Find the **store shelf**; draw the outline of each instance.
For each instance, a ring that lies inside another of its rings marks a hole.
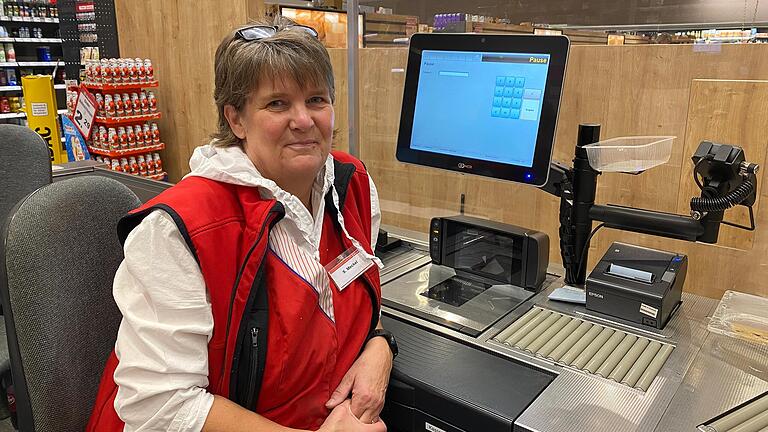
[[[125,157],[157,151],[163,150],[165,146],[164,142],[159,144],[150,146],[139,147],[131,149],[121,150],[106,150],[90,146],[88,148],[91,153],[94,154],[111,157]]]
[[[9,92],[22,91],[22,87],[20,86],[0,86],[0,92]],[[55,84],[53,89],[66,89],[66,85],[64,84]]]
[[[30,17],[8,16],[0,16],[0,22],[22,22],[45,23],[59,23],[59,18],[46,18]]]
[[[25,118],[26,114],[22,112],[20,113],[0,113],[0,119],[8,119],[21,118]]]
[[[3,38],[6,39],[13,39],[6,42],[25,43],[62,43],[62,38]]]
[[[48,62],[44,61],[25,61],[21,62],[0,62],[0,67],[45,67],[64,66],[64,62],[60,62],[52,61]]]
[[[62,38],[27,38],[5,37],[0,37],[0,42],[11,43],[62,43]]]
[[[157,112],[152,114],[136,116],[110,117],[112,118],[98,117],[98,116],[94,119],[94,123],[98,124],[102,124],[107,126],[111,126],[129,124],[143,122],[158,119],[161,117],[161,113]]]
[[[25,61],[21,62],[17,62],[18,66],[23,67],[47,67],[64,66],[64,62],[50,61]]]
[[[115,83],[111,84],[95,83],[84,83],[85,87],[91,90],[123,90],[138,89],[154,87],[158,87],[159,84],[158,81],[153,81],[149,82],[129,83]]]

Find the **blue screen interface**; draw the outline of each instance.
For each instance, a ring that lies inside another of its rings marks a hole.
[[[550,58],[548,54],[503,53],[423,50],[422,54],[411,141],[411,149],[528,167],[533,166],[533,161]]]

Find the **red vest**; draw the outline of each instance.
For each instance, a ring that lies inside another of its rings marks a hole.
[[[262,200],[257,188],[232,185],[190,176],[134,211],[120,222],[118,230],[123,241],[146,214],[161,208],[171,215],[199,264],[211,300],[214,328],[208,349],[210,393],[224,396],[284,426],[317,430],[329,413],[324,404],[361,351],[367,336],[377,323],[380,306],[379,270],[375,265],[341,292],[332,284],[335,323],[319,309],[316,293],[308,283],[286,265],[268,246],[269,229],[285,214],[282,205],[274,200]],[[348,155],[335,152],[335,186],[340,196],[341,210],[348,233],[370,253],[371,220],[368,176],[360,162]],[[117,387],[112,378],[118,361],[113,351],[107,362],[87,431],[122,431],[124,426],[113,408]],[[329,195],[327,199],[320,248],[320,261],[324,266],[352,245],[341,230]]]

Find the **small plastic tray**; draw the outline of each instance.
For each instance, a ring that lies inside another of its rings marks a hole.
[[[669,160],[675,136],[635,136],[633,137],[622,137],[612,138],[585,146],[589,158],[589,162],[593,169],[603,172],[615,172],[638,173],[665,163]]]
[[[709,331],[727,336],[741,339],[758,344],[768,344],[768,298],[757,296],[729,290],[725,292],[712,317],[708,326]]]

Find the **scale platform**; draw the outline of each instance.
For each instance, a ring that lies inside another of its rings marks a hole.
[[[432,263],[426,250],[406,244],[380,256],[385,266],[381,276],[383,304],[389,307],[450,328],[471,336],[477,336],[490,327],[498,320],[534,295],[536,293],[513,285],[501,284],[495,281],[448,267]],[[557,278],[549,275],[544,283],[544,288]]]

